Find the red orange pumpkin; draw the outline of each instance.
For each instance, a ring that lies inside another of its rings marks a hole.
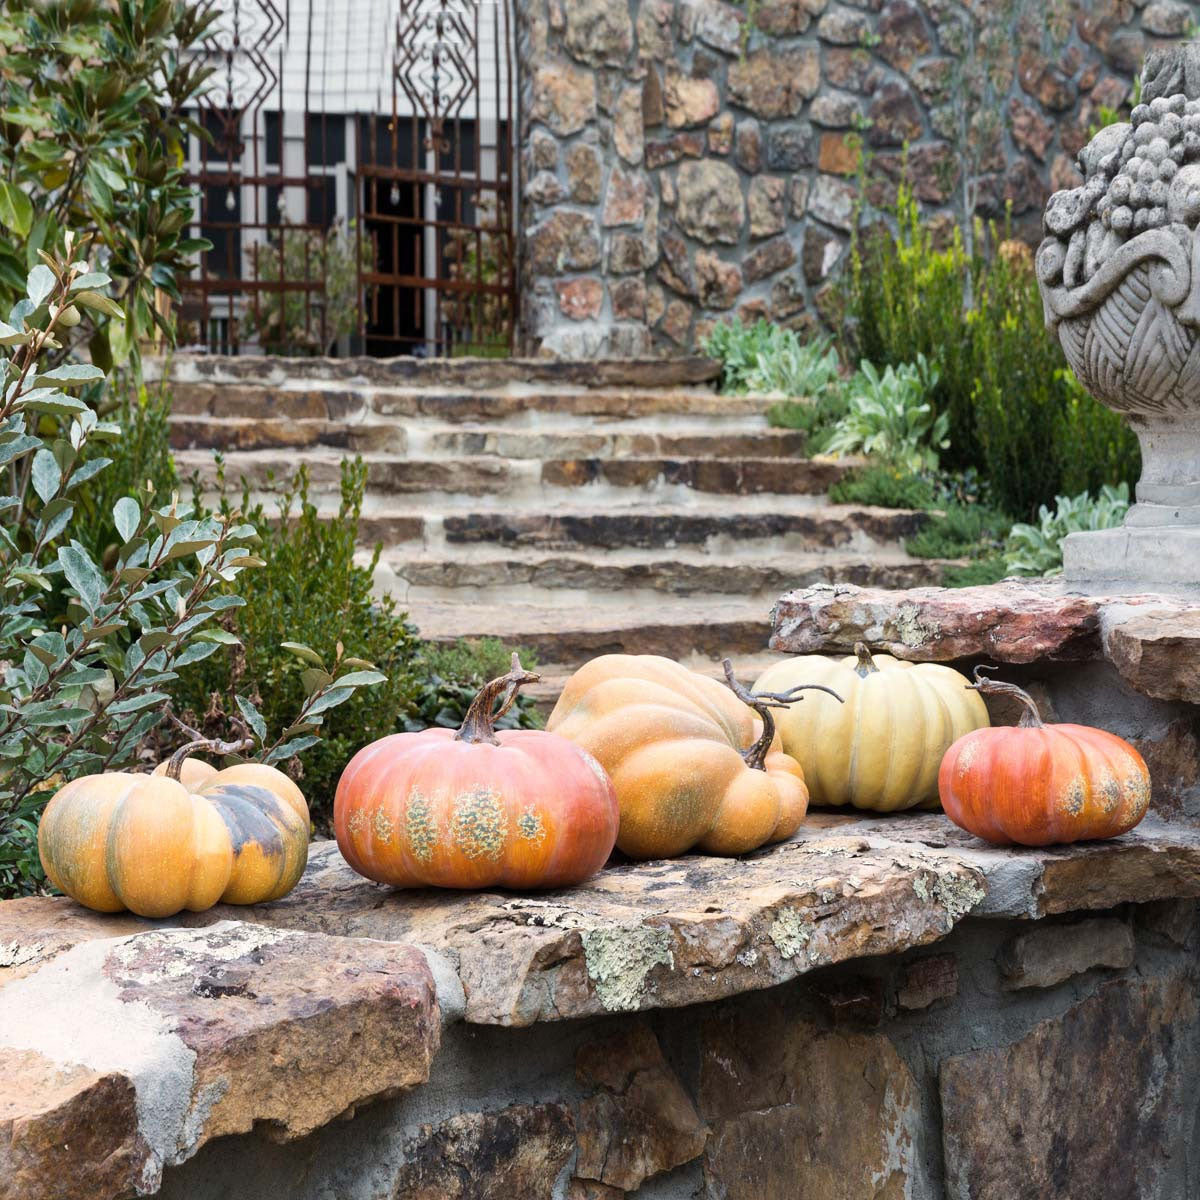
[[[360,875],[397,887],[510,888],[553,888],[583,882],[603,866],[615,845],[619,813],[611,781],[594,757],[563,737],[538,730],[495,731],[494,722],[512,705],[520,687],[539,678],[522,670],[515,654],[511,673],[486,685],[472,702],[460,731],[437,728],[388,736],[359,751],[338,780],[333,827],[343,856]]]
[[[1018,727],[996,727],[972,731],[953,744],[944,757],[939,774],[939,792],[944,811],[959,826],[994,844],[1040,846],[1119,836],[1136,826],[1146,814],[1150,797],[1150,774],[1139,752],[1118,736],[1095,728],[1071,724],[1043,724],[1035,701],[1019,687],[984,678],[977,670],[975,691],[1013,696],[1027,707]]]

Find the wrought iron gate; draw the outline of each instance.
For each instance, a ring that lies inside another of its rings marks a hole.
[[[220,0],[220,18],[203,44],[191,49],[216,68],[213,84],[195,118],[207,136],[193,138],[188,172],[196,189],[195,231],[213,243],[186,284],[181,318],[186,342],[225,352],[254,348],[286,353],[509,354],[515,340],[514,101],[509,0]],[[330,30],[342,31],[346,52],[341,104],[331,97]],[[362,102],[363,80],[350,76],[375,69],[379,82],[374,101]],[[350,52],[353,37],[368,39],[373,60]]]
[[[361,274],[368,305],[364,331],[368,353],[395,354],[422,348],[437,354],[508,354],[514,342],[516,305],[513,223],[513,86],[507,4],[474,0],[398,0],[390,117],[370,116],[359,121],[357,195],[359,234],[374,239],[375,267]]]

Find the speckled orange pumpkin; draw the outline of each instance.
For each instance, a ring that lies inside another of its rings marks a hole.
[[[1027,708],[1019,726],[979,729],[954,742],[944,757],[939,774],[940,797],[945,813],[958,825],[993,844],[1041,846],[1117,837],[1135,827],[1147,813],[1150,795],[1149,771],[1137,750],[1116,735],[1094,728],[1072,724],[1044,725],[1033,699],[1019,688],[978,676],[975,688],[986,694],[1005,694],[1019,699]]]
[[[494,721],[510,707],[520,686],[539,678],[523,671],[514,654],[512,673],[487,685],[474,700],[459,732],[437,728],[385,737],[358,752],[340,777],[335,800],[334,828],[339,846],[348,863],[363,876],[397,887],[508,888],[553,888],[579,883],[596,873],[610,857],[617,833],[618,807],[610,779],[593,757],[563,737],[537,730],[494,731]]]
[[[591,660],[569,680],[546,726],[593,753],[612,777],[622,813],[617,845],[628,856],[643,859],[678,856],[694,848],[713,854],[741,854],[788,837],[803,823],[809,796],[800,764],[782,752],[769,709],[784,703],[778,696],[755,697],[736,684],[726,663],[727,686],[663,657],[610,655]]]
[[[85,906],[103,912],[131,911],[150,918],[168,917],[184,909],[201,912],[217,903],[252,904],[281,898],[295,886],[306,867],[309,832],[308,806],[294,782],[275,768],[259,764],[241,764],[219,771],[201,760],[177,756],[150,775],[111,773],[81,777],[62,787],[46,806],[38,830],[39,854],[48,878],[56,887]]]

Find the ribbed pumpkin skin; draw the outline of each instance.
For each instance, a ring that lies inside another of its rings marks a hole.
[[[1119,836],[1136,826],[1146,814],[1150,797],[1150,778],[1145,762],[1134,748],[1112,733],[1077,725],[1047,725],[1033,728],[1007,727],[976,731],[955,742],[946,755],[939,772],[939,788],[943,809],[956,824],[995,845],[1043,846]]]
[[[695,848],[713,854],[741,854],[790,836],[803,823],[809,794],[799,764],[780,751],[776,738],[763,770],[749,768],[741,754],[756,741],[761,728],[753,711],[724,686],[663,657],[610,655],[593,660],[571,676],[546,726],[591,752],[611,776],[620,806],[619,848],[630,857],[641,859],[675,857]]]
[[[39,826],[39,855],[51,883],[86,907],[105,912],[129,910],[149,918],[169,917],[184,909],[202,912],[217,903],[252,904],[281,898],[296,885],[306,866],[309,831],[307,805],[293,782],[276,769],[249,763],[219,771],[191,758],[184,763],[180,782],[165,776],[161,768],[152,775],[114,773],[83,777],[63,786],[47,805]]]
[[[858,657],[801,656],[772,665],[756,682],[755,691],[782,692],[801,684],[823,684],[843,697],[842,705],[824,693],[812,692],[776,715],[784,751],[800,762],[814,806],[847,806],[881,812],[897,811],[937,802],[938,768],[947,749],[963,734],[990,724],[986,706],[964,676],[942,664],[911,664],[886,655],[870,656],[877,671],[861,673]]]
[[[350,865],[363,876],[397,887],[489,888],[554,888],[580,883],[599,871],[613,851],[619,814],[612,785],[596,761],[562,737],[540,731],[514,730],[496,733],[498,743],[459,741],[449,729],[387,736],[358,752],[341,775],[336,793],[334,825],[339,848]]]

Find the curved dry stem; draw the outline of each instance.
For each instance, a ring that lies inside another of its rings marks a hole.
[[[984,671],[999,669],[981,664],[976,666],[973,673],[974,683],[966,685],[967,690],[974,690],[983,695],[1009,696],[1018,700],[1026,709],[1019,722],[1020,728],[1043,728],[1043,723],[1037,704],[1029,694],[1017,685],[989,678]]]
[[[754,693],[737,681],[731,660],[725,659],[722,664],[727,685],[742,702],[756,711],[762,722],[763,730],[759,739],[748,749],[742,752],[742,757],[752,769],[765,770],[765,760],[775,736],[776,724],[771,709],[787,709],[792,703],[802,699],[801,693],[812,690],[821,691],[844,703],[843,698],[832,689],[823,685],[802,684],[782,693]]]
[[[864,642],[855,643],[854,652],[857,659],[857,664],[854,669],[859,676],[864,678],[870,674],[879,672],[879,668],[875,664],[869,648]]]
[[[199,737],[185,744],[173,753],[168,761],[166,773],[167,777],[179,782],[184,761],[194,751],[198,750],[223,756],[234,754],[253,748],[255,742],[250,738],[243,738],[237,741],[228,741]]]
[[[488,683],[478,692],[468,709],[462,725],[455,736],[455,740],[471,743],[499,744],[495,734],[495,724],[510,710],[523,686],[540,681],[541,676],[524,670],[520,663],[518,653],[513,652],[510,672]]]

